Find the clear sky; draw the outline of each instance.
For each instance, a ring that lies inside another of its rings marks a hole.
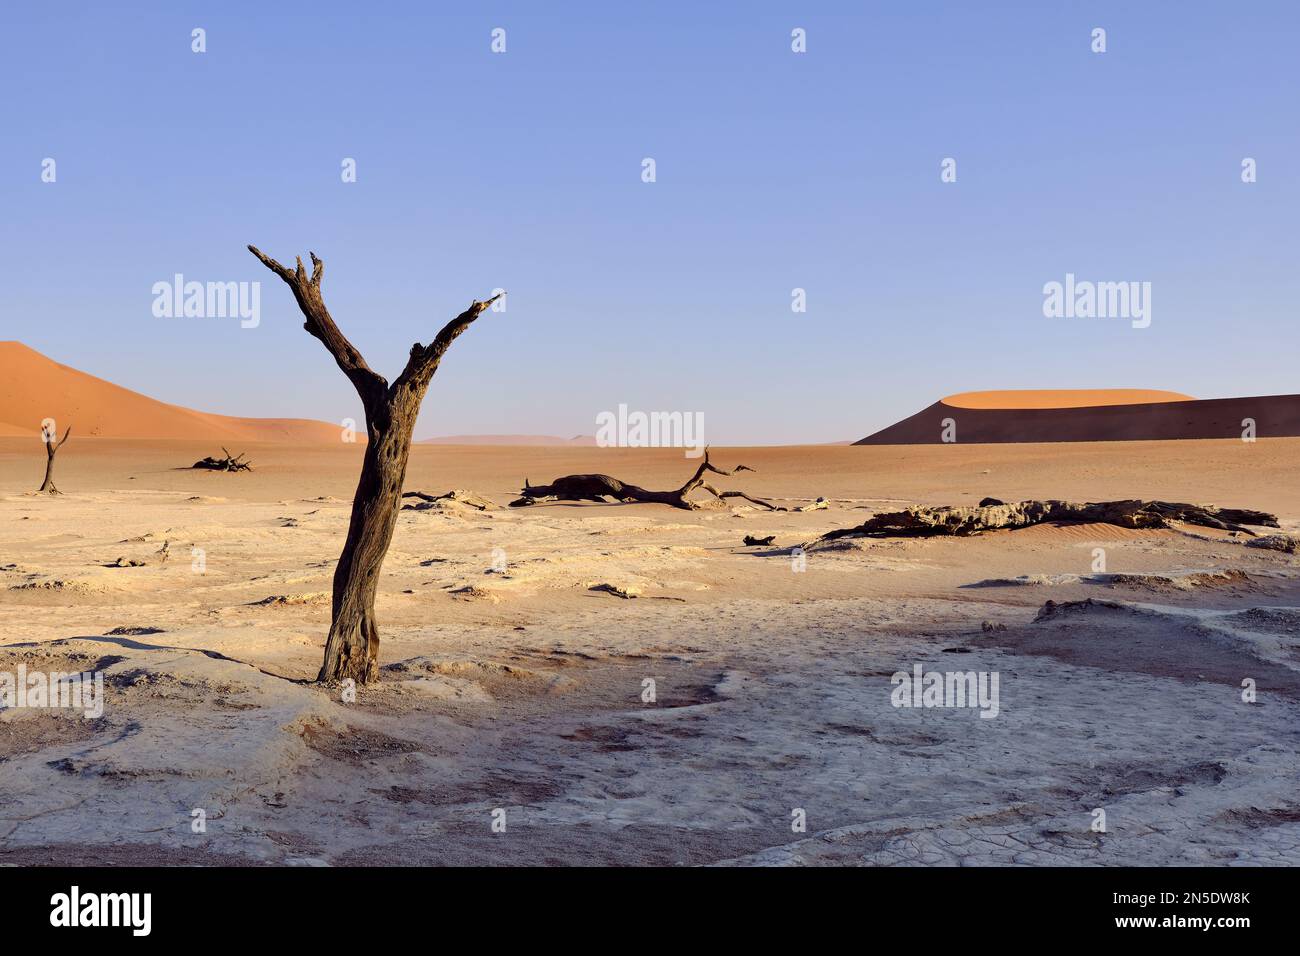
[[[352,388],[302,323],[289,291],[244,249],[250,241],[285,262],[311,248],[326,260],[325,296],[336,320],[377,371],[395,379],[413,341],[425,342],[472,298],[508,288],[508,311],[485,317],[450,350],[426,400],[416,437],[464,433],[594,434],[596,413],[618,407],[704,413],[706,439],[718,443],[817,442],[859,438],[954,391],[1020,387],[1151,387],[1210,397],[1296,392],[1300,330],[1300,4],[1285,2],[546,3],[5,3],[0,18],[1,338],[16,338],[57,360],[167,401],[223,414],[339,419],[360,414]],[[193,281],[262,281],[261,325],[243,330],[236,319],[156,319],[151,286],[178,273]],[[1043,285],[1068,273],[1098,281],[1150,281],[1152,323],[1043,317]],[[943,158],[957,159],[957,182],[939,181]],[[1257,160],[1258,182],[1241,182],[1242,158]],[[793,288],[807,289],[807,313],[791,312]],[[206,29],[207,53],[191,52],[192,28]],[[1106,28],[1107,52],[1091,52],[1092,28]],[[357,183],[340,181],[344,157],[357,160]],[[807,53],[791,52],[793,28],[807,30]],[[57,182],[41,182],[43,158],[57,160]],[[506,29],[506,53],[490,51],[494,27]],[[642,183],[642,158],[655,159],[657,182]]]

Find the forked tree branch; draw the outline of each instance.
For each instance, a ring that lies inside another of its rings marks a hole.
[[[55,452],[70,438],[71,426],[69,425],[65,432],[63,439],[56,442],[57,434],[56,430],[49,436],[46,443],[49,456],[52,457]]]
[[[68,425],[68,431],[64,431],[64,440],[59,441],[59,428],[52,432],[47,428],[40,429],[40,437],[42,437],[45,443],[45,454],[48,454],[51,458],[55,457],[55,453],[62,447],[69,437],[72,437],[73,429],[72,425]]]
[[[394,391],[405,387],[426,385],[436,370],[442,357],[455,339],[461,335],[476,319],[505,293],[501,292],[485,301],[474,300],[466,310],[446,324],[427,347],[417,342],[412,346],[407,365],[393,386]]]
[[[301,258],[297,258],[296,270],[290,270],[252,245],[247,248],[269,269],[276,274],[290,287],[305,318],[304,329],[323,343],[340,368],[353,384],[368,412],[374,411],[387,391],[388,382],[370,368],[361,354],[338,328],[323,301],[321,291],[324,263],[313,253],[309,253],[313,266],[312,274],[308,276]]]
[[[269,269],[279,276],[291,289],[305,318],[304,328],[323,343],[341,369],[353,383],[368,412],[378,409],[380,401],[412,386],[422,393],[451,343],[504,293],[500,293],[484,301],[473,301],[468,309],[447,323],[428,347],[417,343],[412,346],[406,367],[390,389],[387,380],[370,368],[361,354],[338,328],[324,304],[321,291],[324,263],[313,252],[309,253],[313,266],[312,275],[308,276],[300,256],[293,271],[266,255],[252,244],[247,248]]]
[[[683,497],[699,486],[711,491],[703,480],[704,474],[710,472],[729,477],[741,471],[754,471],[754,469],[744,464],[740,464],[730,471],[719,468],[711,464],[709,456],[709,446],[705,446],[703,460],[695,473],[678,492]],[[724,496],[715,494],[715,498]]]

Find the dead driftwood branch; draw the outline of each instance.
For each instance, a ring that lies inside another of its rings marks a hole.
[[[191,468],[232,472],[245,471],[252,471],[251,462],[245,461],[245,453],[241,453],[237,456],[232,456],[228,450],[223,447],[224,458],[208,457],[194,463]]]
[[[856,527],[831,531],[806,545],[805,550],[841,538],[882,537],[970,536],[986,531],[1022,528],[1044,523],[1104,523],[1132,529],[1167,528],[1177,522],[1254,535],[1246,525],[1278,527],[1277,517],[1264,512],[1158,501],[1134,500],[1091,503],[1076,503],[1058,500],[1030,500],[1009,504],[1002,503],[972,507],[914,507],[902,511],[877,514]]]
[[[526,480],[520,498],[510,503],[511,507],[531,506],[544,499],[605,502],[611,497],[620,502],[655,503],[690,510],[696,510],[703,505],[687,496],[699,488],[719,500],[739,498],[773,511],[788,510],[736,490],[721,491],[705,480],[704,475],[711,473],[729,477],[742,471],[756,471],[742,464],[729,471],[711,465],[707,446],[703,460],[693,476],[679,489],[664,491],[653,491],[623,482],[611,476],[600,474],[570,475],[561,477],[546,485],[533,486]]]

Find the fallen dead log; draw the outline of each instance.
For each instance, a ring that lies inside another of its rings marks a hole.
[[[1076,503],[1058,500],[1035,500],[970,507],[914,507],[901,511],[878,514],[857,526],[828,532],[805,546],[805,551],[826,542],[844,538],[884,537],[969,536],[986,531],[1014,529],[1045,523],[1104,523],[1132,529],[1167,528],[1177,522],[1255,535],[1246,525],[1279,527],[1276,516],[1259,511],[1135,499],[1093,503]]]
[[[729,472],[710,464],[709,451],[706,447],[703,461],[692,477],[679,489],[664,491],[653,491],[629,484],[611,476],[600,474],[570,475],[561,477],[546,485],[533,486],[526,480],[520,498],[510,503],[511,507],[531,506],[544,499],[567,501],[593,501],[605,503],[610,497],[620,502],[656,503],[689,510],[697,510],[702,504],[686,497],[698,488],[712,495],[717,499],[740,498],[773,511],[788,510],[740,491],[720,491],[704,479],[706,473],[728,476],[744,471],[756,471],[742,463]]]
[[[449,501],[470,507],[480,511],[484,511],[497,507],[492,501],[471,491],[463,489],[454,489],[442,495],[432,495],[419,491],[409,491],[402,494],[402,499],[413,498],[420,500],[424,504],[418,505],[405,505],[403,510],[423,510],[437,506],[439,502]]]
[[[232,456],[228,450],[223,447],[222,450],[225,454],[225,458],[208,457],[194,463],[191,468],[233,472],[240,471],[251,471],[251,462],[244,461],[245,453],[241,453],[237,456]]]

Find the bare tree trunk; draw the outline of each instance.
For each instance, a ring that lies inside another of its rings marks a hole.
[[[58,450],[68,439],[71,429],[70,424],[62,440],[56,442],[57,431],[49,428],[42,428],[42,438],[45,443],[47,451],[47,464],[43,482],[37,492],[53,495],[60,495],[61,493],[54,484],[53,476],[55,457]]]
[[[406,368],[392,385],[374,371],[335,325],[319,292],[324,265],[312,252],[313,274],[308,278],[300,257],[292,271],[250,246],[250,251],[289,285],[306,319],[304,328],[323,343],[355,386],[365,409],[368,437],[361,474],[354,497],[348,534],[333,580],[332,620],[318,682],[352,679],[361,684],[378,678],[379,633],[374,606],[380,572],[395,530],[415,422],[429,383],[449,345],[498,297],[483,302],[473,301],[468,309],[445,325],[431,345],[414,344]]]
[[[347,539],[334,576],[332,621],[319,680],[339,680],[350,677],[361,684],[378,678],[378,630],[374,606],[379,574],[394,533],[418,405],[408,415],[400,414],[378,429],[372,422],[359,482],[355,493]]]

